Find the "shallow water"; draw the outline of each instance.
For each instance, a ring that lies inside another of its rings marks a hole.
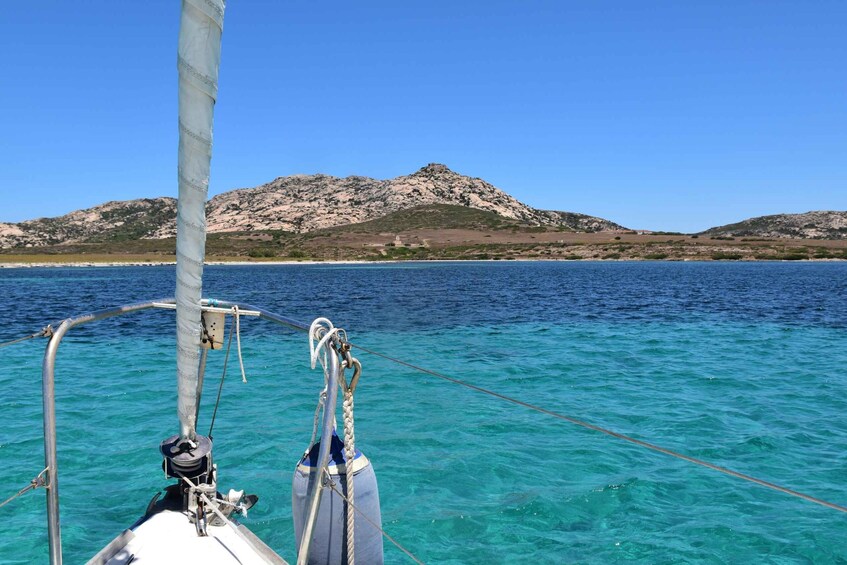
[[[350,340],[512,396],[844,505],[847,449],[847,265],[839,263],[499,263],[493,262],[208,267],[206,295],[250,303],[305,321],[322,314],[349,330]],[[425,563],[706,562],[838,563],[847,560],[843,514],[702,469],[453,385],[361,353],[364,370],[356,401],[356,444],[372,459],[378,475],[385,528]],[[156,312],[132,315],[73,330],[61,349],[56,373],[63,540],[66,563],[83,562],[142,513],[150,497],[163,485],[157,443],[176,431],[172,313]],[[242,324],[247,385],[230,371],[214,433],[221,485],[258,493],[261,499],[244,522],[285,558],[294,558],[290,503],[290,474],[310,435],[312,415],[322,376],[309,368],[306,338],[247,318]],[[173,267],[0,269],[0,303],[7,315],[0,342],[71,314],[173,294]],[[42,468],[40,369],[43,341],[1,349],[0,498],[14,493]],[[0,563],[27,563],[47,560],[43,491],[28,494],[0,510]],[[206,432],[223,355],[211,357],[199,430]],[[407,559],[386,542],[386,561],[402,563]]]

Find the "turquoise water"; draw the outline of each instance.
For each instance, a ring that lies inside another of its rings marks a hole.
[[[847,443],[847,264],[598,263],[570,262],[212,267],[206,273],[207,295],[248,302],[306,321],[323,314],[349,330],[352,341],[543,406],[844,505]],[[373,460],[379,479],[384,527],[425,563],[686,563],[844,563],[845,517],[837,512],[733,479],[479,394],[361,353],[364,371],[357,393],[357,445]],[[61,347],[57,372],[58,434],[64,555],[67,563],[83,562],[142,513],[149,499],[164,485],[157,445],[176,430],[172,313],[157,312],[129,316],[74,330]],[[245,489],[261,496],[245,523],[288,560],[294,557],[290,504],[290,474],[308,439],[321,375],[308,369],[307,339],[255,320],[243,321],[246,385],[230,372],[214,432],[221,487]],[[173,293],[173,268],[167,267],[0,270],[0,302],[7,317],[0,329],[1,342],[68,315]],[[0,497],[6,498],[42,469],[40,365],[44,342],[0,349],[2,405],[0,439]],[[37,490],[0,509],[0,563],[44,563],[47,551],[43,492]],[[223,356],[211,357],[199,430],[206,431]],[[404,564],[408,559],[386,542],[387,562]]]

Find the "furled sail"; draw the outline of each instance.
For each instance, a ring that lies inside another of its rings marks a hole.
[[[183,0],[178,50],[179,94],[179,146],[178,169],[179,197],[177,221],[176,277],[178,409],[181,440],[193,440],[195,435],[201,318],[200,306],[206,235],[205,204],[208,190],[212,142],[213,111],[216,99],[222,29],[225,0]]]

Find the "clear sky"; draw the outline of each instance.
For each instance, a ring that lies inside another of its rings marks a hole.
[[[226,12],[210,195],[296,173],[359,174],[383,179],[410,173],[430,162],[441,162],[460,173],[483,178],[534,207],[596,214],[636,229],[695,231],[761,214],[847,208],[847,2],[839,1],[497,1],[359,1],[298,2],[229,0]],[[4,2],[0,28],[0,222],[58,215],[106,201],[176,194],[177,98],[176,48],[180,5],[177,0],[46,2]]]

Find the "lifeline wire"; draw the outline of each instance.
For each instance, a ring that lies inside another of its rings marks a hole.
[[[1,503],[0,502],[0,507],[2,507],[31,490],[45,486],[46,483],[44,477],[45,474],[49,468],[46,468],[30,481],[30,484],[25,487]]]
[[[589,429],[626,441],[645,448],[732,476],[786,494],[842,512],[847,514],[847,508],[779,485],[689,456],[671,450],[568,416],[504,395],[482,387],[427,369],[415,365],[387,355],[350,343],[350,345],[370,354],[424,373],[506,401],[568,422]]]
[[[330,479],[328,482],[328,486],[344,500],[361,516],[375,528],[379,530],[383,536],[418,564],[423,565],[425,564],[408,550],[401,545],[376,523],[372,520],[350,501],[351,500],[336,488],[335,482]]]
[[[52,337],[52,327],[48,325],[48,326],[37,332],[23,337],[6,342],[0,343],[0,348],[6,347],[32,339],[39,337]]]

